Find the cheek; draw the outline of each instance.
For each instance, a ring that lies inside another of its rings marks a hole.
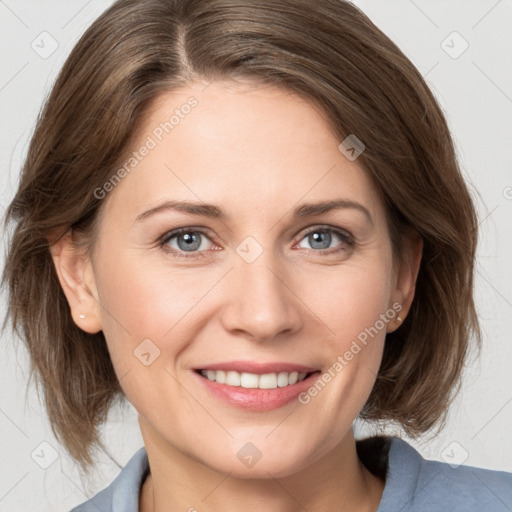
[[[326,344],[325,348],[329,355],[324,381],[329,390],[323,399],[329,403],[333,416],[340,415],[339,421],[350,411],[349,417],[356,416],[366,400],[370,392],[380,365],[386,332],[387,325],[395,316],[394,310],[390,308],[391,284],[391,275],[388,259],[384,257],[380,260],[372,258],[372,264],[348,265],[332,276],[329,292],[316,295],[316,308],[323,312],[320,316],[333,332],[330,343]]]
[[[394,317],[394,310],[390,310],[391,273],[385,253],[381,259],[375,258],[341,267],[329,276],[316,276],[314,293],[310,292],[306,302],[318,315],[329,330],[329,335],[325,340],[323,347],[326,363],[321,382],[303,396],[303,404],[312,402],[314,408],[321,407],[329,410],[332,423],[341,424],[348,418],[355,418],[365,403],[373,386],[381,361],[387,325]],[[316,399],[316,395],[321,395],[321,400]]]
[[[304,301],[323,321],[328,328],[335,344],[340,349],[367,328],[372,327],[389,306],[391,287],[391,274],[384,256],[381,260],[375,259],[370,262],[361,262],[357,264],[347,264],[334,271],[327,273],[318,273],[313,280],[303,275],[300,295]]]
[[[106,253],[101,256],[101,263],[98,267],[96,279],[100,301],[101,322],[114,365],[119,373],[125,372],[133,366],[134,352],[144,340],[151,340],[160,352],[158,363],[170,363],[182,349],[187,337],[182,334],[183,329],[191,336],[195,326],[190,325],[190,320],[202,306],[201,299],[213,288],[219,277],[216,273],[195,271],[191,269],[171,269],[162,262],[146,261],[135,254],[120,254]]]

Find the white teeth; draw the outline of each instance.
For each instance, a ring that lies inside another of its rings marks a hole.
[[[239,373],[234,371],[229,371],[226,373],[226,377],[225,384],[233,386],[240,386],[241,384],[241,377]],[[215,379],[211,379],[209,380],[213,380]],[[215,371],[214,374],[216,373]]]
[[[259,380],[258,375],[247,373],[242,373],[240,379],[240,386],[246,388],[258,388],[259,384]]]
[[[280,387],[284,387],[288,385],[289,384],[288,373],[286,372],[280,372],[277,377],[277,386]]]
[[[241,373],[235,371],[209,370],[201,370],[201,374],[210,380],[233,386],[247,388],[274,389],[278,387],[283,387],[294,384],[301,381],[306,377],[307,373],[294,371],[292,372],[286,372],[263,374],[262,375],[243,372]]]
[[[264,389],[273,389],[278,387],[278,378],[275,372],[270,374],[266,374],[260,375],[259,380],[259,388]]]

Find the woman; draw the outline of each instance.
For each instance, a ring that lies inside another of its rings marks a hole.
[[[508,510],[512,503],[512,474],[426,461],[403,440],[381,436],[355,442],[352,427],[355,418],[394,421],[413,437],[440,427],[459,383],[470,337],[480,338],[472,294],[477,225],[474,207],[460,172],[444,116],[418,71],[393,43],[350,3],[339,1],[120,0],[88,29],[69,57],[51,93],[32,140],[18,190],[6,217],[16,222],[4,275],[10,291],[10,317],[26,341],[55,433],[84,470],[92,463],[92,449],[100,444],[98,429],[115,399],[125,397],[137,410],[144,444],[109,487],[74,510],[129,511],[266,509],[277,510]]]

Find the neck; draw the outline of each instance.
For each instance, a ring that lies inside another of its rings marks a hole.
[[[255,512],[264,509],[270,512],[295,512],[299,510],[313,510],[323,512],[334,510],[375,512],[378,507],[385,483],[366,469],[357,456],[353,434],[351,429],[338,445],[313,463],[288,476],[276,478],[267,472],[267,477],[255,478],[242,478],[220,472],[163,441],[161,438],[153,437],[154,433],[147,424],[142,429],[151,470],[141,489],[139,508],[140,512],[161,512],[172,510],[211,512],[233,512],[243,508],[244,512]]]

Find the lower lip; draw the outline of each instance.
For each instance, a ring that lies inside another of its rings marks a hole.
[[[301,381],[294,384],[283,387],[278,387],[274,389],[245,388],[237,386],[232,386],[212,381],[195,371],[193,372],[198,379],[199,379],[209,392],[213,395],[233,406],[255,411],[268,411],[282,407],[290,403],[301,393],[306,391],[320,375],[320,371],[314,372]]]

